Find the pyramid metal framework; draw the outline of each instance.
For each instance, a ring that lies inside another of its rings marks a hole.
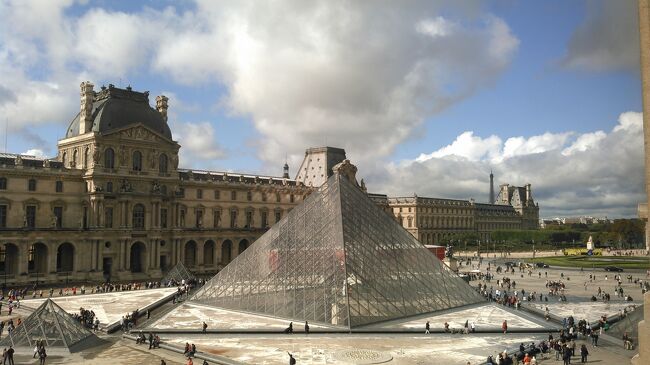
[[[338,327],[349,328],[481,302],[483,298],[378,206],[347,178],[335,173],[329,180],[201,288],[191,299],[196,302],[234,310],[256,313],[299,321],[307,321]]]
[[[50,299],[48,299],[42,304],[8,335],[0,341],[0,346],[26,347],[31,348],[35,347],[38,341],[43,341],[47,347],[62,347],[66,348],[71,352],[79,351],[103,343],[100,339],[89,330],[84,327],[76,320]]]
[[[178,283],[182,282],[182,280],[189,281],[195,279],[195,277],[186,267],[183,263],[179,261],[165,276],[162,281],[165,285],[172,280]]]

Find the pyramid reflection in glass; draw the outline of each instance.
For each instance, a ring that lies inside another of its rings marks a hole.
[[[480,302],[483,298],[397,223],[392,217],[377,206],[358,187],[341,175],[335,173],[327,182],[295,208],[244,252],[214,277],[193,296],[193,301],[228,309],[257,313],[290,320],[315,322],[338,327],[351,328],[373,323],[442,310]]]

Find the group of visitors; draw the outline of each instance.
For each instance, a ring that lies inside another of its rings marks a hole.
[[[81,307],[78,314],[77,313],[73,314],[73,318],[77,320],[80,324],[86,328],[91,329],[94,331],[98,331],[99,327],[99,320],[96,316],[93,310],[87,310]]]
[[[41,339],[41,340],[37,341],[35,346],[34,349],[34,353],[33,358],[37,358],[38,357],[40,365],[44,365],[45,364],[45,360],[47,356],[45,345],[45,341]]]
[[[14,361],[13,356],[15,352],[15,351],[12,346],[9,346],[9,348],[4,348],[3,350],[2,361],[2,365],[14,365]]]
[[[148,343],[149,345],[149,349],[153,349],[160,348],[161,339],[158,335],[152,332],[149,332],[148,336],[145,336],[145,335],[141,330],[136,338],[136,344],[143,344]]]

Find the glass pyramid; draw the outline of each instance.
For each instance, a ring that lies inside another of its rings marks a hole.
[[[183,281],[181,280],[190,281],[196,278],[186,267],[183,263],[179,261],[171,270],[169,270],[161,282],[165,285],[171,281],[173,281],[176,283],[180,283]]]
[[[35,347],[38,341],[44,341],[46,347],[62,347],[66,348],[71,352],[79,351],[103,343],[100,339],[89,330],[84,327],[75,319],[49,298],[43,303],[19,325],[14,330],[11,334],[7,336],[0,341],[0,346],[26,347],[31,348]]]
[[[405,230],[388,214],[374,204],[358,187],[339,174],[334,174],[324,185],[306,199],[200,289],[193,297],[193,301],[228,309],[256,313],[298,321],[306,321],[347,328],[447,309],[483,301],[482,297]]]

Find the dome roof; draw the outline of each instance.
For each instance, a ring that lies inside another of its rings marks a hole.
[[[132,91],[130,87],[126,89],[121,89],[109,84],[108,88],[104,88],[94,95],[91,115],[92,121],[91,131],[103,134],[131,125],[142,124],[163,136],[171,140],[172,138],[171,131],[161,113],[156,110],[149,105],[148,92],[140,92]],[[66,138],[70,138],[79,135],[80,112],[71,122],[66,133]]]

